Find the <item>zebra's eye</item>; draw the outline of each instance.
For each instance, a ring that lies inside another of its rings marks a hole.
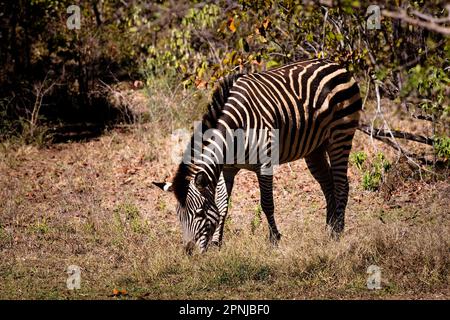
[[[201,207],[200,209],[196,209],[195,212],[195,217],[199,217],[204,218],[205,216],[204,210]]]

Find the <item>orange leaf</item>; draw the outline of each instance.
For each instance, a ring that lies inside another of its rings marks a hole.
[[[263,26],[266,31],[271,25],[271,22],[269,18],[265,18],[263,22]]]
[[[235,18],[231,17],[229,18],[227,23],[228,27],[232,33],[236,32],[236,27],[234,23],[234,19]]]
[[[128,293],[126,289],[120,290],[119,290],[116,288],[113,289],[113,294],[111,296],[113,297],[128,296]]]
[[[201,89],[205,89],[207,86],[207,82],[203,80],[197,79],[196,81],[195,79],[195,84],[196,88]]]

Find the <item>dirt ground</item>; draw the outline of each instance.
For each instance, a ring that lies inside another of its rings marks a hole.
[[[276,218],[283,237],[278,248],[272,248],[268,241],[267,223],[259,208],[259,192],[254,174],[242,171],[237,178],[225,231],[223,248],[188,257],[182,253],[180,229],[175,214],[175,201],[171,194],[161,193],[151,182],[169,179],[177,167],[168,155],[173,141],[154,124],[130,126],[111,130],[90,141],[55,144],[44,148],[3,143],[0,149],[0,299],[322,299],[449,299],[450,236],[449,183],[444,179],[432,180],[425,172],[422,180],[408,176],[394,179],[387,191],[366,191],[361,186],[362,173],[353,164],[350,168],[350,197],[346,217],[346,232],[338,242],[329,239],[325,230],[325,203],[318,184],[313,180],[303,160],[279,167],[275,179]],[[353,151],[363,150],[372,156],[375,149],[383,151],[394,164],[397,158],[387,147],[377,142],[372,145],[364,134],[357,132]],[[67,269],[71,264],[81,268],[80,290],[67,290]],[[381,269],[381,290],[369,290],[366,283],[369,276],[367,269],[371,264]],[[114,289],[127,291],[125,295],[118,297]]]

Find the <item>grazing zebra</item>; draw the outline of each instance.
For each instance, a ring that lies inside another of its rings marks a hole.
[[[256,162],[254,146],[266,146],[272,161],[276,155],[277,163],[281,164],[304,158],[313,177],[319,182],[327,203],[326,222],[335,237],[343,231],[345,209],[347,204],[349,188],[347,175],[348,159],[355,130],[358,126],[362,105],[358,85],[347,70],[338,64],[327,60],[315,59],[293,63],[260,73],[233,75],[222,80],[214,92],[208,110],[196,132],[203,134],[212,131],[208,138],[196,142],[193,136],[185,154],[191,156],[190,161],[183,161],[179,166],[172,183],[153,183],[166,191],[173,191],[178,202],[177,213],[182,226],[185,249],[189,254],[197,244],[202,253],[212,244],[221,245],[224,223],[235,176],[241,168],[255,171],[259,182],[261,207],[268,221],[271,241],[275,243],[281,238],[274,219],[273,187],[273,172],[265,170],[272,165],[258,157]],[[243,154],[238,155],[237,136],[234,132],[239,129],[243,140]],[[260,135],[250,134],[252,129],[264,129]],[[278,141],[277,145],[269,143],[274,139],[273,132],[277,133]]]

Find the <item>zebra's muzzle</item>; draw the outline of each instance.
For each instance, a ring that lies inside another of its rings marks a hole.
[[[185,253],[189,255],[192,255],[195,245],[196,244],[192,241],[189,241],[185,246]]]

